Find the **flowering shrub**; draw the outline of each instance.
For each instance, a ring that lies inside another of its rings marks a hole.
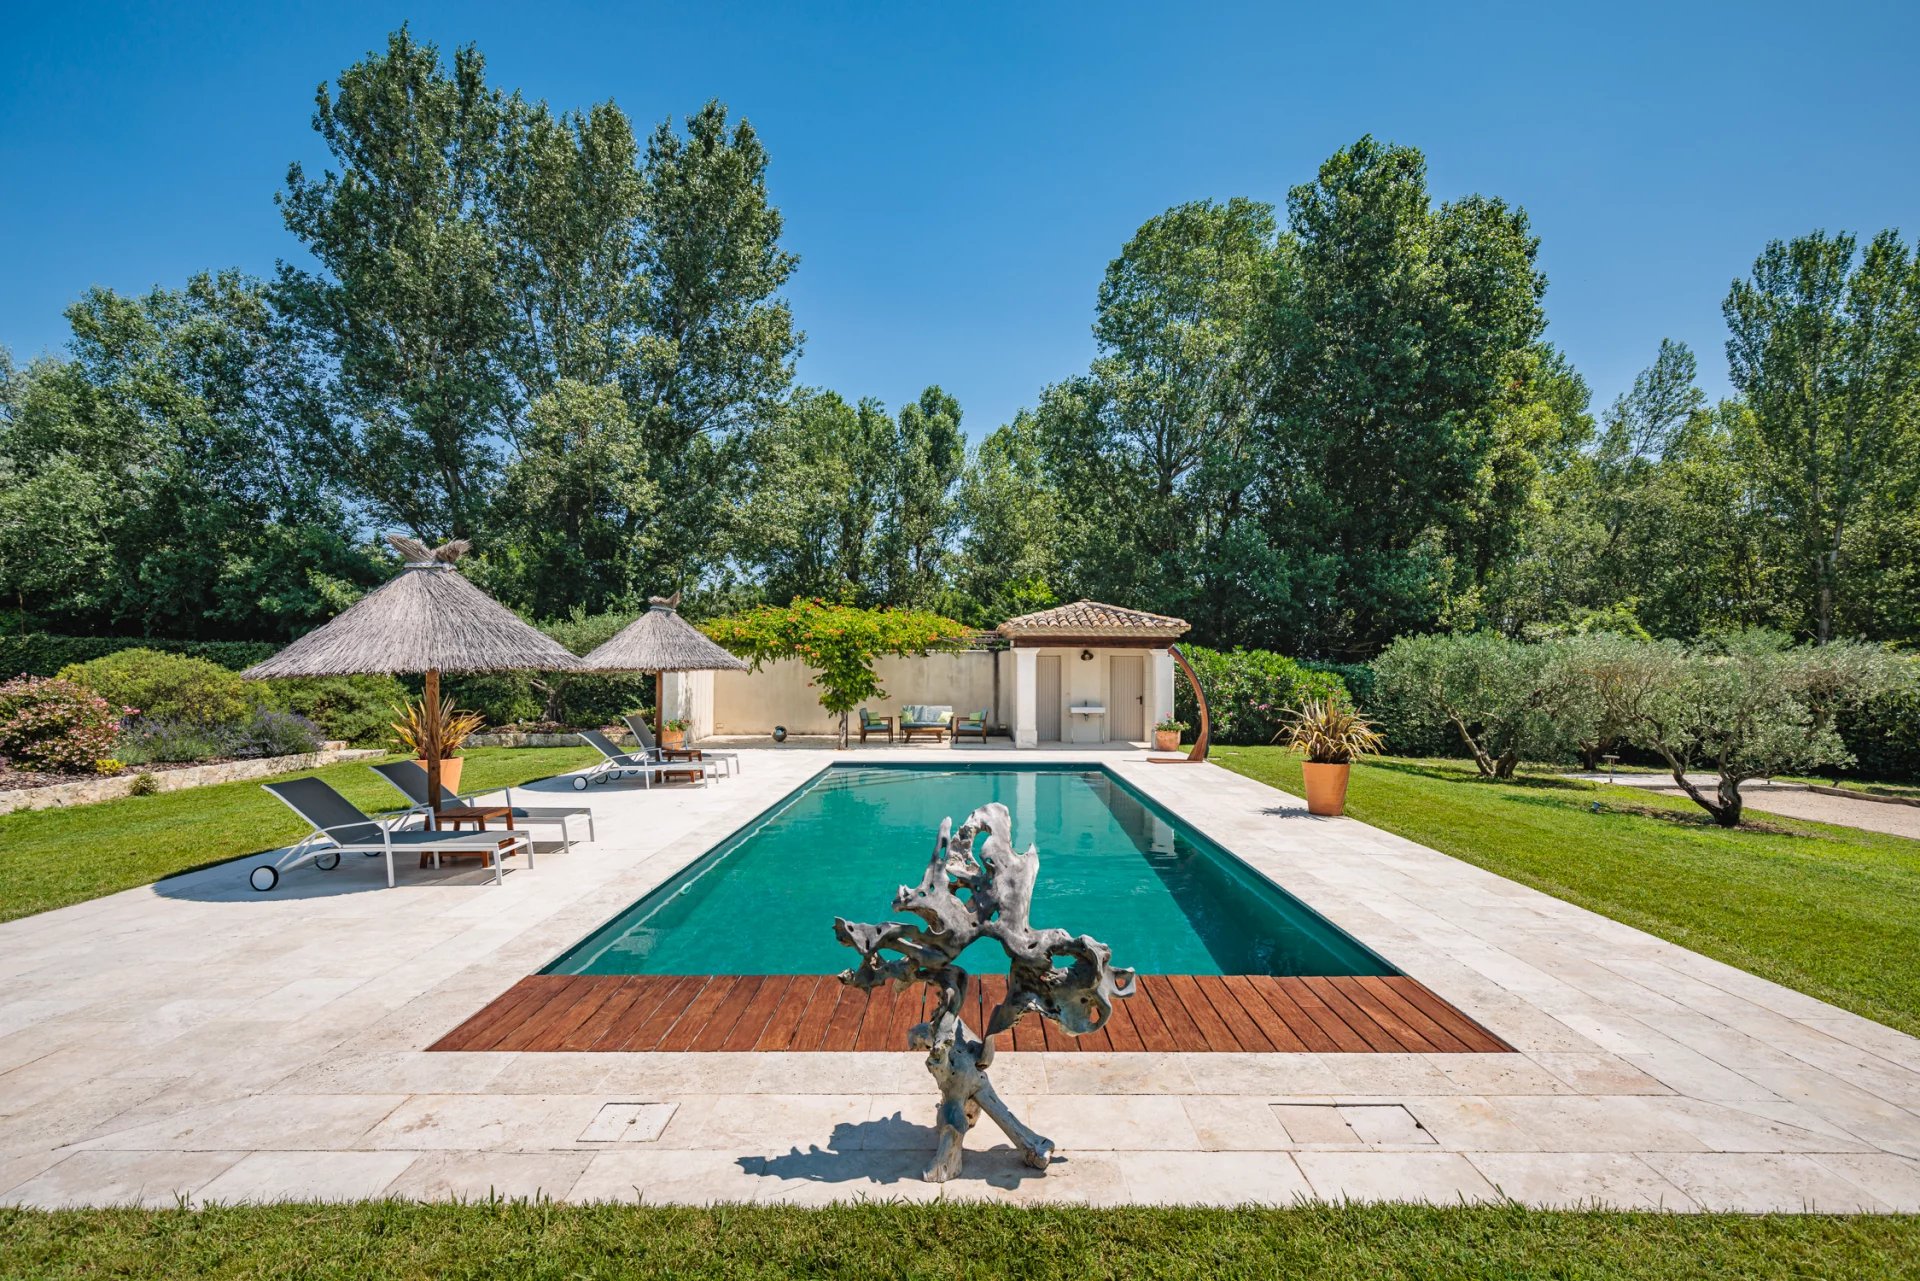
[[[841,744],[847,739],[847,713],[866,699],[887,696],[872,663],[882,655],[919,655],[961,648],[971,631],[961,623],[928,611],[901,609],[865,609],[797,597],[788,607],[762,606],[707,622],[702,629],[717,642],[750,662],[756,670],[766,661],[796,658],[812,670],[811,685],[819,690],[821,708],[841,715]]]
[[[22,677],[0,683],[0,756],[19,769],[80,774],[96,772],[99,762],[112,756],[119,731],[119,716],[132,709],[120,709],[69,679]]]
[[[129,764],[174,763],[201,761],[229,755],[229,735],[226,731],[176,719],[142,716],[129,721],[120,750],[120,757]]]
[[[233,755],[243,757],[267,757],[302,754],[319,750],[325,736],[320,727],[306,717],[292,713],[262,710],[237,729]]]
[[[119,756],[128,764],[179,763],[225,758],[241,759],[302,754],[318,750],[325,734],[311,720],[293,713],[258,710],[245,720],[231,725],[210,727],[187,720],[141,716],[129,722]]]

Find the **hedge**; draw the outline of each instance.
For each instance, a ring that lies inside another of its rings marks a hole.
[[[17,675],[53,676],[64,667],[96,660],[127,649],[141,648],[205,659],[237,672],[264,660],[280,650],[280,643],[261,641],[201,641],[129,636],[71,636],[43,633],[0,634],[0,678]]]
[[[1344,663],[1327,660],[1296,660],[1301,667],[1309,671],[1329,673],[1339,678],[1354,706],[1362,712],[1370,712],[1375,700],[1376,675],[1373,667],[1367,663]]]
[[[1840,717],[1837,727],[1844,742],[1857,758],[1856,764],[1839,773],[1853,778],[1902,783],[1920,782],[1920,681],[1913,686]]]
[[[1342,678],[1331,670],[1318,669],[1279,654],[1262,650],[1220,651],[1201,646],[1182,646],[1205,694],[1211,717],[1213,743],[1256,745],[1270,743],[1284,723],[1286,713],[1305,699],[1346,693]],[[1188,725],[1188,737],[1197,732],[1198,714],[1188,682],[1175,678],[1176,717]]]

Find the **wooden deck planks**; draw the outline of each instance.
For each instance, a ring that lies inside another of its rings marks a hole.
[[[859,991],[826,976],[535,976],[525,978],[430,1046],[435,1051],[630,1052],[905,1051],[909,1028],[924,1019],[931,1003],[925,989]],[[1510,1046],[1412,977],[1313,977],[1142,975],[1133,997],[1118,1003],[1106,1029],[1074,1039],[1049,1021],[1030,1016],[996,1038],[997,1050],[1031,1052],[1508,1053]],[[981,975],[971,984],[963,1015],[977,1033],[1006,994],[1005,975]]]
[[[798,1052],[818,1050],[842,996],[852,996],[851,992],[832,978],[822,976],[817,979],[814,995],[805,1014],[786,1049]]]
[[[1263,1005],[1301,1048],[1310,1052],[1336,1052],[1339,1048],[1332,1039],[1298,1004],[1280,984],[1280,980],[1271,976],[1246,976],[1244,980],[1248,994],[1243,999],[1243,1006],[1258,1016],[1255,1001]],[[1281,1040],[1277,1031],[1269,1033],[1274,1037],[1276,1046],[1284,1050],[1292,1047]]]

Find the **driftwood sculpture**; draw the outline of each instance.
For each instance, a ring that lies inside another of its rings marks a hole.
[[[992,1038],[1031,1013],[1051,1020],[1073,1036],[1105,1028],[1117,999],[1133,994],[1135,972],[1111,967],[1109,947],[1087,936],[1073,936],[1060,929],[1034,929],[1028,921],[1039,862],[1037,849],[1019,855],[1012,846],[1010,812],[997,801],[975,810],[955,832],[950,818],[942,820],[936,848],[919,885],[899,887],[892,907],[920,917],[926,928],[900,921],[862,925],[835,918],[836,938],[861,953],[861,963],[839,975],[840,982],[869,991],[885,983],[930,985],[936,997],[929,1019],[909,1030],[909,1047],[928,1050],[926,1065],[939,1088],[936,1153],[923,1178],[942,1183],[960,1172],[964,1137],[983,1109],[1020,1149],[1027,1165],[1045,1171],[1055,1145],[1013,1116],[986,1076],[994,1055]],[[1007,998],[991,1012],[984,1035],[977,1038],[961,1017],[970,976],[952,962],[970,945],[983,937],[997,940],[1010,960]],[[1071,957],[1071,965],[1055,968],[1055,957]],[[977,855],[974,846],[981,832],[986,838]]]

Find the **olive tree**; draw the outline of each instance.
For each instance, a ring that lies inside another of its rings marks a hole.
[[[1656,669],[1646,661],[1648,640],[1611,631],[1596,631],[1543,642],[1548,670],[1543,685],[1554,694],[1552,704],[1560,730],[1587,769],[1596,769],[1604,756],[1627,738],[1627,712],[1640,703],[1646,681],[1654,677]]]
[[[1898,661],[1878,647],[1849,642],[1793,648],[1779,633],[1746,630],[1689,649],[1675,642],[1650,642],[1624,664],[1627,674],[1616,690],[1617,714],[1628,739],[1662,757],[1680,788],[1722,827],[1737,827],[1744,809],[1740,786],[1749,779],[1849,762],[1854,759],[1835,728],[1836,714],[1886,692],[1898,678]],[[1710,792],[1687,776],[1706,771],[1717,776]]]
[[[1568,673],[1549,646],[1525,644],[1493,633],[1401,637],[1375,660],[1376,691],[1391,728],[1418,734],[1451,728],[1459,737],[1484,777],[1511,778],[1520,759],[1559,755],[1569,738],[1564,722],[1569,708]]]

